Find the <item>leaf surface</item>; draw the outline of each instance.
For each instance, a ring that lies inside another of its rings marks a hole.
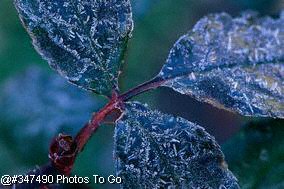
[[[110,96],[112,90],[117,87],[118,78],[121,61],[122,61],[127,42],[132,32],[133,25],[131,9],[131,5],[129,0],[67,0],[15,0],[15,4],[20,15],[21,20],[32,38],[34,46],[44,59],[48,61],[49,65],[70,81],[75,84],[86,89],[91,90],[99,94]]]
[[[207,133],[202,127],[181,118],[176,118],[170,115],[163,114],[157,111],[153,111],[138,103],[127,103],[125,106],[125,113],[121,119],[117,122],[115,133],[115,151],[118,176],[122,177],[123,181],[122,187],[125,188],[232,188],[238,188],[237,181],[231,172],[227,169],[224,157],[219,147],[214,138]]]
[[[172,49],[166,63],[159,74],[157,78],[163,82],[163,86],[169,87],[183,94],[192,96],[198,100],[207,102],[219,107],[248,116],[255,116],[284,117],[284,11],[279,19],[274,19],[270,17],[258,18],[256,14],[246,12],[241,17],[233,18],[226,13],[218,14],[213,14],[203,18],[198,22],[190,32],[180,38],[176,43]]]

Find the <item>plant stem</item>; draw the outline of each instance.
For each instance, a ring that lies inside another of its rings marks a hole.
[[[61,173],[68,176],[70,174],[77,156],[83,149],[86,144],[91,137],[99,127],[99,125],[103,122],[107,115],[111,113],[114,109],[119,109],[121,101],[119,100],[116,91],[112,97],[109,103],[103,108],[98,112],[93,115],[91,119],[79,132],[73,140],[72,136],[60,134],[52,141],[49,152],[49,157],[54,167]]]
[[[94,114],[92,118],[86,126],[80,130],[75,139],[75,144],[76,142],[77,146],[78,153],[82,151],[85,145],[92,135],[99,127],[100,123],[104,121],[105,117],[112,111],[116,108],[120,109],[121,108],[119,104],[128,100],[137,95],[155,88],[159,87],[162,83],[163,81],[155,78],[138,86],[119,96],[118,95],[117,93],[114,93],[113,97],[112,97],[110,102],[103,108],[98,112]]]
[[[163,84],[164,80],[162,80],[159,78],[154,78],[132,89],[131,89],[118,97],[119,98],[124,102],[127,101],[132,98],[140,94],[145,92],[159,87]]]
[[[116,101],[118,100],[112,99],[105,107],[98,112],[93,115],[92,118],[86,126],[80,130],[80,131],[75,138],[75,143],[76,141],[78,153],[82,151],[85,145],[92,135],[99,127],[100,123],[104,121],[105,117],[112,111],[116,108],[118,108],[117,105],[119,102]]]
[[[101,122],[104,121],[105,117],[112,111],[116,108],[120,109],[121,108],[119,104],[121,104],[121,102],[124,102],[142,93],[158,87],[164,82],[158,79],[155,78],[138,86],[119,96],[115,93],[108,104],[98,112],[94,114],[92,118],[86,126],[80,130],[75,139],[75,141],[77,145],[78,152],[81,152],[87,142],[94,132],[98,129]]]
[[[114,90],[112,97],[107,105],[98,112],[94,114],[91,119],[78,133],[73,140],[71,136],[59,134],[58,137],[53,140],[51,144],[49,156],[53,166],[61,173],[65,175],[70,175],[72,169],[77,156],[83,149],[92,135],[96,132],[100,125],[107,117],[109,115],[114,111],[123,109],[123,103],[132,98],[142,93],[158,87],[162,85],[164,81],[158,78],[155,78],[138,86],[119,96],[117,92]]]

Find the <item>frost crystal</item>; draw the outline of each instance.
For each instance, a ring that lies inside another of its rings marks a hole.
[[[232,189],[239,188],[236,179],[231,172],[227,169],[224,157],[215,139],[211,136],[201,127],[182,118],[176,118],[170,115],[163,114],[157,111],[151,111],[144,106],[138,103],[127,103],[125,106],[125,113],[122,118],[117,123],[115,134],[115,155],[117,159],[117,170],[118,176],[121,176],[123,180],[122,188],[189,188],[224,188],[228,188]]]
[[[191,95],[198,100],[208,102],[218,107],[238,112],[244,115],[251,116],[267,116],[284,118],[284,18],[283,13],[279,19],[273,19],[269,17],[260,18],[254,13],[245,13],[239,18],[232,18],[227,14],[223,13],[210,15],[200,20],[189,33],[181,37],[174,46],[165,65],[158,76],[159,79],[165,81],[164,86],[170,87],[183,94]]]
[[[71,82],[86,89],[91,90],[99,94],[110,95],[112,89],[117,87],[117,82],[121,63],[128,39],[132,31],[133,25],[130,0],[74,0],[70,1],[62,0],[15,0],[15,4],[20,15],[21,20],[33,39],[33,44],[40,54],[47,60],[51,67],[57,71]]]

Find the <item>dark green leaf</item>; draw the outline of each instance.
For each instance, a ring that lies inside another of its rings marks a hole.
[[[259,120],[261,121],[251,123],[246,127],[242,131],[223,146],[224,152],[226,154],[227,160],[231,170],[234,172],[240,182],[241,188],[246,189],[256,188],[259,189],[279,189],[284,188],[284,137],[284,120],[275,120],[267,121]]]
[[[51,67],[57,71],[71,82],[86,89],[91,90],[99,94],[110,96],[112,89],[116,88],[121,63],[128,39],[131,34],[133,25],[132,20],[131,6],[129,0],[107,0],[109,1],[94,0],[90,1],[86,0],[39,0],[15,0],[15,4],[20,15],[21,20],[33,39],[33,44],[40,54],[47,60]]]
[[[181,118],[176,118],[170,115],[163,114],[157,111],[151,111],[144,106],[138,103],[129,103],[125,105],[125,112],[123,116],[117,123],[115,134],[115,153],[117,160],[117,175],[122,177],[123,181],[122,187],[125,188],[216,188],[238,188],[237,181],[233,175],[227,168],[224,158],[219,146],[213,137],[208,134],[202,127]]]
[[[36,162],[43,157],[46,158],[48,153],[48,149],[51,139],[61,132],[69,134],[76,134],[82,126],[84,126],[91,116],[92,112],[97,111],[102,105],[99,100],[88,95],[86,91],[82,91],[73,86],[69,85],[61,78],[55,74],[50,74],[37,67],[33,67],[28,69],[25,73],[7,80],[1,87],[0,102],[0,139],[13,149],[16,155],[21,154],[22,159],[29,163]]]
[[[166,63],[157,78],[164,82],[163,86],[171,87],[178,92],[192,96],[198,100],[208,102],[218,107],[238,112],[247,116],[267,116],[284,118],[284,11],[280,18],[274,19],[269,17],[259,18],[254,13],[245,13],[240,17],[232,19],[229,15],[224,13],[210,15],[200,20],[189,33],[180,38],[173,48]]]

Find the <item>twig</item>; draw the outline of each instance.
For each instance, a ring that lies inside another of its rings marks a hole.
[[[96,132],[100,125],[107,117],[109,115],[116,110],[119,110],[119,112],[123,112],[120,110],[123,109],[123,103],[136,96],[142,93],[158,87],[162,85],[163,81],[156,78],[151,80],[134,88],[123,94],[119,96],[117,92],[113,92],[112,98],[108,104],[98,112],[93,115],[91,119],[78,133],[74,138],[68,135],[60,134],[52,141],[50,146],[49,153],[50,163],[32,172],[27,174],[38,175],[56,175],[60,174],[64,175],[69,176],[74,165],[77,156],[84,148],[91,136]],[[20,184],[15,188],[23,189],[44,188],[48,188],[48,187],[36,182],[32,184]],[[115,120],[121,115],[116,115]]]

